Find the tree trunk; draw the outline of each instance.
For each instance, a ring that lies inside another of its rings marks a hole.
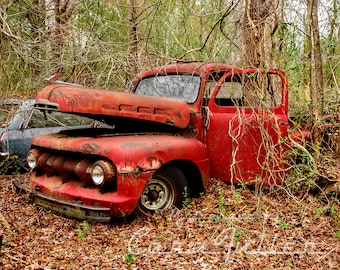
[[[266,49],[269,53],[272,48],[272,38],[273,29],[276,29],[276,1],[268,0],[246,0],[245,10],[241,24],[242,28],[242,56],[243,66],[261,68],[265,67],[271,60],[267,58]]]
[[[275,17],[276,19],[275,1],[269,0],[246,0],[245,10],[242,21],[242,56],[243,66],[246,67],[265,68],[270,61],[266,56],[266,49],[271,50],[273,45],[271,36],[273,32],[273,26],[275,29]],[[249,80],[245,82],[244,92],[245,104],[247,106],[258,106],[262,96],[262,89]],[[271,44],[267,43],[271,40]]]
[[[313,101],[312,103],[315,110],[314,114],[317,121],[323,116],[323,109],[324,99],[323,95],[324,91],[323,84],[323,75],[322,58],[320,42],[319,26],[318,19],[318,0],[313,0],[312,9],[312,25],[313,43],[315,63],[314,62],[315,70],[315,87],[313,93]]]
[[[314,128],[313,129],[313,140],[315,152],[314,158],[315,158],[317,162],[320,158],[320,150],[322,142],[322,131],[320,128],[320,122],[322,118],[323,114],[323,106],[324,100],[323,95],[324,91],[323,86],[323,78],[322,57],[321,52],[319,31],[318,16],[318,0],[307,0],[307,9],[306,24],[310,35],[310,39],[307,35],[308,44],[313,45],[312,49],[310,50],[311,66],[311,70],[309,73],[309,82],[311,102],[311,114],[313,117]]]
[[[55,59],[58,61],[56,66],[59,66],[56,71],[57,72],[62,73],[63,67],[59,65],[63,52],[63,47],[66,42],[66,38],[68,30],[68,24],[70,20],[72,14],[77,4],[77,0],[53,0],[54,6],[54,34],[53,51]]]
[[[307,7],[305,19],[305,33],[306,35],[304,43],[304,53],[305,57],[304,66],[305,73],[304,78],[304,84],[309,86],[308,87],[311,95],[312,87],[312,19],[312,8],[311,1],[314,1],[312,0],[308,0],[307,5]]]
[[[329,48],[327,52],[326,58],[329,64],[329,69],[330,67],[331,72],[329,72],[327,81],[325,84],[331,88],[336,88],[335,80],[337,79],[333,71],[334,66],[336,70],[337,64],[337,62],[334,63],[332,57],[337,54],[336,53],[337,44],[336,40],[339,40],[339,36],[338,38],[337,35],[340,35],[340,31],[338,30],[337,29],[337,24],[340,11],[339,12],[338,0],[333,0],[332,8],[332,12],[330,20],[330,30],[328,36],[328,42],[330,42]],[[336,100],[339,101],[339,91],[335,91],[336,95]]]
[[[136,2],[138,0],[130,0],[130,13],[131,17],[130,22],[131,26],[130,31],[129,46],[128,61],[130,68],[127,75],[127,80],[128,84],[133,82],[138,71],[138,54],[137,50],[138,42],[137,31],[137,27]]]

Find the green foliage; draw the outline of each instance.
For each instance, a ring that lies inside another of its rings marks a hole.
[[[233,237],[233,242],[235,246],[239,240],[240,237],[242,236],[243,232],[242,230],[236,230]]]
[[[242,201],[241,196],[241,192],[243,189],[243,185],[239,184],[241,185],[237,185],[233,193],[234,199],[233,197],[233,202],[237,204],[238,203],[240,203],[241,199]],[[261,182],[260,180],[259,182]]]
[[[87,221],[83,221],[81,224],[77,225],[77,231],[78,239],[81,240],[82,240],[88,236],[90,232],[90,225]]]
[[[25,167],[24,161],[14,155],[15,156],[11,156],[1,161],[0,162],[0,174],[13,174],[13,175],[22,173],[28,171],[27,167]]]
[[[303,114],[308,110],[310,100],[309,95],[309,91],[305,82],[304,79],[306,75],[304,67],[305,63],[305,58],[301,49],[302,44],[298,41],[300,38],[300,31],[299,26],[295,23],[283,23],[277,32],[276,37],[278,50],[276,55],[274,57],[277,63],[286,74],[289,79],[290,92],[289,99],[289,103],[292,116]]]
[[[223,188],[219,188],[218,190],[219,200],[219,209],[221,214],[224,215],[225,215],[226,211],[225,201],[224,194],[224,190]]]
[[[134,254],[130,252],[127,250],[125,254],[125,263],[129,265],[134,264],[135,261]]]
[[[199,60],[204,61],[220,61],[238,65],[241,61],[243,33],[240,25],[244,18],[243,1],[234,6],[227,1],[213,1],[205,0],[197,1],[185,0],[181,1],[173,0],[164,1],[146,0],[137,4],[135,21],[131,20],[131,10],[126,0],[111,1],[91,0],[79,1],[69,18],[61,21],[62,36],[58,36],[55,30],[59,27],[53,22],[52,13],[47,13],[42,1],[20,1],[13,1],[5,10],[1,19],[0,40],[0,87],[4,96],[33,96],[45,85],[42,79],[59,72],[64,75],[62,79],[71,82],[109,89],[125,88],[132,65],[137,66],[137,70],[141,71],[148,67],[180,60],[185,61]],[[308,72],[308,58],[304,51],[304,25],[298,20],[290,18],[291,12],[289,4],[283,1],[277,5],[275,26],[271,35],[267,37],[266,56],[271,66],[279,67],[287,73],[290,86],[290,108],[293,114],[307,112],[310,104],[307,76]],[[335,31],[323,34],[321,44],[325,55],[323,64],[325,84],[327,92],[325,104],[332,106],[339,103],[339,92],[340,68],[338,55],[340,51],[339,41]],[[340,8],[336,5],[329,8],[327,19],[331,25],[336,25]],[[137,57],[129,55],[131,44],[131,31],[133,25],[137,35]],[[293,11],[303,18],[303,9]]]
[[[279,225],[284,229],[288,229],[288,224],[282,219],[280,220],[279,221]]]
[[[314,211],[315,215],[319,217],[320,216],[324,213],[324,209],[322,207],[320,208],[316,208]]]

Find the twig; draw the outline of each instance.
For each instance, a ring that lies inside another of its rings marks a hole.
[[[14,257],[8,254],[8,252],[3,253],[9,258],[15,261],[19,261],[27,265],[30,263],[28,262],[27,262],[19,258]]]
[[[3,233],[4,232],[0,231],[0,251],[1,253],[1,249],[3,242]]]
[[[0,212],[0,220],[2,224],[3,224],[5,228],[10,229],[10,225],[2,214]]]

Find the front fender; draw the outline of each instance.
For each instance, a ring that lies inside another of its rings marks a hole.
[[[132,193],[136,194],[134,204],[136,205],[147,181],[151,179],[153,174],[159,169],[169,163],[175,163],[184,173],[192,178],[190,182],[194,185],[193,191],[202,185],[202,188],[208,186],[210,177],[210,164],[207,150],[204,144],[199,141],[194,139],[168,135],[144,135],[142,136],[137,136],[128,143],[121,143],[118,151],[112,156],[108,156],[116,165],[118,176],[118,193],[122,195],[128,195]]]
[[[101,156],[112,161],[116,166],[118,174],[131,174],[139,171],[144,172],[152,171],[156,170],[166,163],[177,160],[185,160],[190,161],[195,164],[204,163],[208,163],[208,153],[205,145],[201,142],[195,139],[172,135],[156,134],[119,135],[98,137],[70,137],[65,133],[60,133],[56,134],[48,134],[35,137],[32,143],[33,148],[38,147],[60,151],[95,156]]]
[[[166,135],[144,135],[135,137],[129,142],[121,143],[118,151],[107,156],[116,164],[117,172],[122,174],[129,173],[133,173],[139,171],[147,172],[148,171],[155,171],[167,163],[178,160],[185,160],[197,164],[208,161],[208,153],[204,144],[197,140],[193,139],[176,136]]]

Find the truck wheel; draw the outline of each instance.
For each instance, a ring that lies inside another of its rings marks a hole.
[[[182,208],[183,204],[189,199],[189,192],[188,185],[186,179],[184,175],[177,167],[173,166],[169,166],[153,176],[153,178],[147,182],[142,193],[136,209],[138,214],[144,216],[148,214],[153,213],[158,210],[167,209],[174,207]]]

